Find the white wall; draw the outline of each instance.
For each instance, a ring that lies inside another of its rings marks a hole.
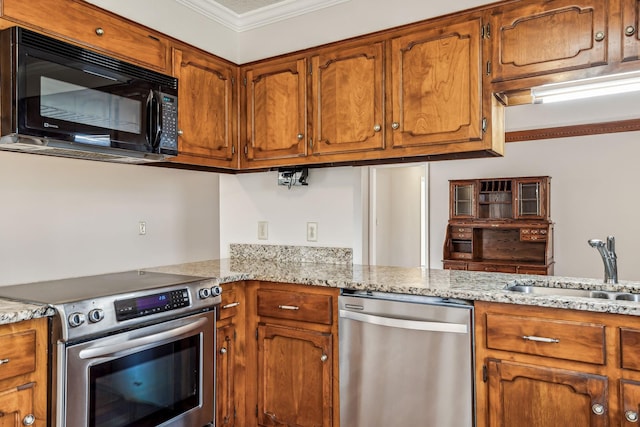
[[[277,185],[277,172],[273,171],[220,176],[220,250],[222,258],[228,256],[230,243],[252,243],[274,245],[289,245],[357,248],[361,244],[360,219],[354,221],[354,212],[360,212],[360,177],[359,168],[343,167],[321,169],[309,169],[308,186],[294,186],[290,189]],[[317,242],[308,242],[306,238],[307,222],[316,222],[318,225]],[[268,221],[268,240],[257,239],[259,221]]]
[[[136,165],[126,165],[7,152],[0,152],[0,285],[104,273],[219,257],[218,214],[218,174]],[[147,235],[138,235],[138,221],[146,221]]]

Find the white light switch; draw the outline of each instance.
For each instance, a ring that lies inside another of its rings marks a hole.
[[[258,239],[261,240],[267,240],[268,238],[268,222],[264,221],[259,221],[258,224]]]
[[[144,221],[139,221],[139,235],[146,235],[146,222]]]

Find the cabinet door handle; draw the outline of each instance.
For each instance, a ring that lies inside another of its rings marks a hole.
[[[223,355],[227,353],[227,351],[226,347],[222,347],[219,352]]]
[[[284,310],[299,310],[299,308],[298,306],[284,305],[279,305],[278,308]]]
[[[553,338],[542,337],[534,336],[523,336],[522,338],[525,340],[537,342],[550,343],[559,343],[560,341],[559,339]]]
[[[34,415],[33,414],[29,414],[25,416],[22,421],[22,424],[26,426],[30,426],[34,424],[35,420],[36,420]]]
[[[374,132],[380,132],[381,130],[381,125],[379,124],[375,124],[373,128]]]
[[[597,41],[599,42],[604,40],[605,38],[605,34],[603,31],[599,31],[595,33],[595,41]]]
[[[627,410],[625,413],[625,419],[629,422],[636,423],[638,420],[638,413],[632,410]]]
[[[392,129],[395,130],[399,129],[400,125],[399,122],[393,122],[392,125]]]
[[[99,27],[95,29],[95,34],[98,36],[103,36],[105,32],[103,28]]]
[[[223,306],[222,305],[222,309],[227,309],[235,307],[240,305],[240,303],[238,302],[235,302],[227,304]]]
[[[595,403],[597,404],[592,405],[592,412],[597,415],[603,415],[605,412],[605,407],[601,404]]]
[[[297,138],[298,140],[302,140],[304,137],[305,136],[301,133],[299,133],[298,135],[297,133]]]
[[[328,358],[327,354],[322,354],[321,358],[319,359],[323,362],[325,362],[329,359]]]
[[[2,359],[0,359],[0,365],[6,364],[10,362],[10,359],[6,358]]]

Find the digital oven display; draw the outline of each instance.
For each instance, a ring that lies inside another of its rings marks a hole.
[[[114,301],[117,321],[120,321],[145,316],[182,308],[190,305],[189,293],[187,289],[180,289],[166,292],[143,296],[122,300]]]

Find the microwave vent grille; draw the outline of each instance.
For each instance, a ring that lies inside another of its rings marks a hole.
[[[164,88],[169,88],[177,90],[178,82],[176,78],[159,73],[95,52],[57,40],[25,29],[20,27],[16,27],[18,44],[54,53],[72,60],[80,60],[85,63],[88,63],[146,81],[150,81],[159,84]]]

